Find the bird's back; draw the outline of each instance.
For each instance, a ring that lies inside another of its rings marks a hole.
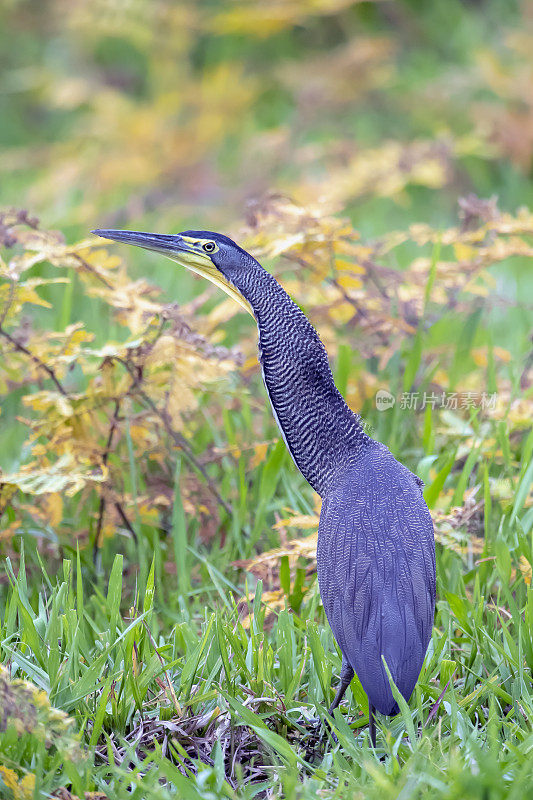
[[[318,573],[321,596],[330,625],[343,654],[357,674],[372,704],[383,714],[396,713],[397,709],[382,661],[383,656],[403,697],[409,699],[421,669],[432,630],[435,602],[435,553],[433,524],[416,477],[393,457],[384,445],[373,443],[358,460],[337,475],[323,500],[318,539]]]

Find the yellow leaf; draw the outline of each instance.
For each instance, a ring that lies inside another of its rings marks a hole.
[[[114,362],[109,359],[105,359],[101,365],[100,370],[102,381],[102,385],[104,393],[109,396],[112,396],[114,391],[114,380],[115,366]]]
[[[243,368],[244,371],[248,371],[248,370],[256,368],[258,363],[257,359],[257,355],[254,353],[255,354],[249,357],[244,361]]]
[[[486,347],[476,348],[471,350],[473,359],[478,366],[487,366],[488,362],[488,351]],[[511,359],[511,353],[506,349],[499,347],[494,347],[493,352],[494,356],[504,362],[509,363]]]
[[[274,613],[283,610],[286,605],[286,599],[284,591],[281,589],[270,591],[263,591],[261,599],[263,604],[267,607],[269,611]],[[250,609],[246,598],[242,596],[237,605],[245,610],[240,620],[242,625],[245,629],[249,629],[251,622],[253,619],[253,610]]]
[[[280,520],[274,526],[275,529],[279,529],[285,527],[292,527],[302,529],[309,529],[318,528],[319,518],[317,515],[294,515],[294,516]]]
[[[413,181],[432,188],[438,188],[442,186],[446,183],[446,172],[444,163],[440,160],[436,158],[429,158],[426,160],[421,160],[413,169],[411,180]]]
[[[22,800],[30,800],[34,797],[35,783],[36,778],[34,774],[28,772],[22,779],[19,785],[19,789],[23,792],[20,796]]]
[[[508,421],[515,427],[530,427],[533,414],[533,402],[531,398],[523,397],[525,398],[518,398],[512,402],[510,410],[508,412]]]
[[[143,446],[147,446],[152,439],[152,435],[148,427],[138,424],[132,424],[130,427],[130,435],[132,440],[136,445]]]
[[[464,290],[469,293],[475,295],[482,297],[487,297],[489,294],[489,288],[476,283],[476,280],[475,280],[465,285]]]
[[[35,775],[31,773],[26,774],[20,781],[15,771],[0,765],[0,777],[7,788],[10,789],[14,800],[30,800],[34,797],[35,781]]]
[[[181,430],[183,423],[182,413],[195,407],[196,399],[194,394],[190,388],[174,376],[168,396],[166,407],[167,412],[169,416],[174,430]]]
[[[357,289],[362,288],[363,284],[361,280],[353,275],[347,274],[343,274],[338,276],[337,281],[339,285],[345,289]]]
[[[108,522],[103,525],[101,534],[104,539],[111,539],[114,535],[116,530],[116,526],[112,523]]]
[[[175,356],[176,352],[176,341],[171,335],[162,335],[155,343],[151,351],[146,360],[146,365],[152,367],[164,365],[171,363]]]
[[[264,442],[255,446],[254,450],[254,454],[251,460],[251,468],[257,467],[266,457],[267,452],[268,448],[268,442]]]
[[[56,406],[58,410],[63,416],[68,417],[73,416],[73,408],[69,400],[62,395],[57,395],[56,402]]]
[[[30,287],[21,286],[17,293],[17,300],[22,303],[29,303],[47,308],[52,308],[51,304],[46,301],[38,295],[34,289]]]
[[[495,346],[493,349],[494,355],[501,360],[507,363],[511,362],[511,352],[499,346]]]
[[[366,271],[364,267],[360,264],[351,262],[344,259],[338,259],[338,257],[335,261],[335,266],[337,270],[351,274],[351,273],[364,274]]]
[[[172,504],[171,503],[170,499],[166,496],[162,494],[158,494],[152,501],[155,506],[161,506],[168,507]]]
[[[14,796],[16,796],[18,792],[18,777],[16,772],[6,767],[0,765],[0,775],[4,783],[8,789],[10,789]]]
[[[454,245],[454,251],[457,261],[471,261],[477,256],[479,251],[476,248],[462,242],[456,242]]]
[[[355,310],[354,306],[350,302],[344,301],[329,309],[329,316],[336,322],[343,324],[347,323],[354,316]]]
[[[16,519],[11,522],[2,530],[0,530],[0,541],[10,541],[12,537],[16,535],[18,531],[22,528],[22,523],[20,519]]]
[[[531,586],[532,574],[532,566],[523,554],[519,561],[519,565],[520,571],[527,586]]]
[[[212,329],[218,328],[222,323],[226,322],[235,315],[240,312],[240,309],[233,299],[228,297],[228,298],[218,303],[209,314],[208,317],[209,324]],[[221,333],[220,328],[216,333]]]
[[[290,561],[294,561],[301,557],[311,561],[316,561],[317,533],[316,533],[302,539],[295,539],[288,542],[283,546],[266,552],[246,561],[239,562],[239,565],[244,567],[253,572],[256,568],[266,564],[274,565],[280,562],[282,557],[288,556]]]
[[[61,523],[63,514],[63,503],[61,495],[58,493],[50,493],[44,497],[42,504],[42,509],[45,516],[52,527],[56,527]]]
[[[143,524],[155,526],[159,517],[159,513],[158,509],[154,507],[150,507],[145,503],[140,505],[138,512],[141,520]]]

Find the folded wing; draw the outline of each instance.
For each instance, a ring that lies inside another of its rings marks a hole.
[[[321,595],[328,620],[342,652],[357,674],[372,704],[383,714],[397,713],[397,708],[382,661],[383,656],[402,695],[409,699],[421,669],[431,634],[435,604],[435,553],[433,524],[416,477],[395,459],[384,445],[376,445],[338,477],[324,499],[318,535],[318,572]]]

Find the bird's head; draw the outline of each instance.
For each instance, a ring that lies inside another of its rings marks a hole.
[[[91,232],[100,237],[141,247],[164,255],[190,270],[204,277],[221,288],[253,316],[252,308],[237,287],[239,273],[257,264],[251,256],[234,242],[224,235],[208,231],[187,231],[174,235],[167,235],[121,230],[98,229]]]

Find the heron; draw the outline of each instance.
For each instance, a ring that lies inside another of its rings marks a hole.
[[[436,588],[435,546],[432,519],[423,496],[423,482],[396,458],[386,446],[370,437],[335,385],[325,347],[309,320],[278,282],[252,255],[223,234],[198,229],[170,235],[122,230],[99,229],[92,232],[109,240],[134,245],[161,254],[216,284],[254,317],[258,327],[258,350],[264,383],[278,426],[295,465],[322,500],[318,532],[317,565],[319,588],[324,610],[342,656],[339,687],[329,708],[329,715],[339,706],[355,672],[368,698],[370,739],[376,745],[376,711],[389,716],[399,712],[389,676],[407,702],[420,675],[431,634],[434,616]]]

